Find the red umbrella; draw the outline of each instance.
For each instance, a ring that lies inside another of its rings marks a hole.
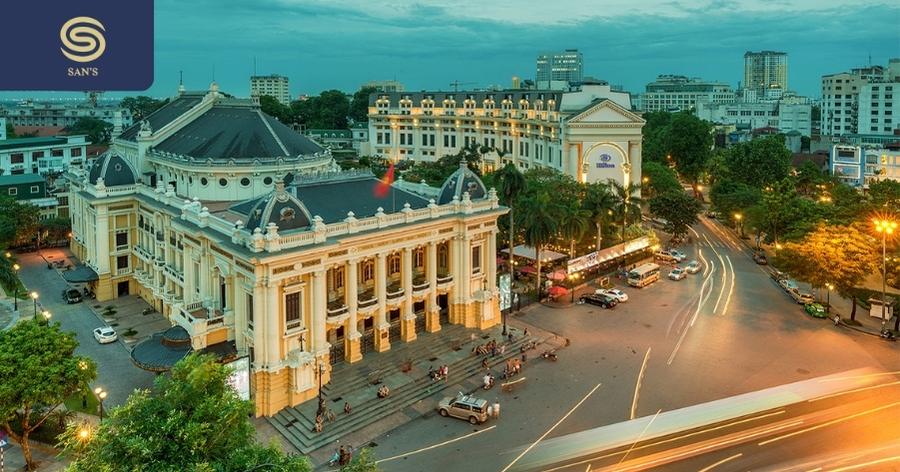
[[[569,290],[562,286],[554,285],[548,291],[549,295],[553,297],[558,297],[563,296],[569,293]]]
[[[519,272],[526,274],[533,274],[537,273],[536,269],[534,267],[530,266],[525,266],[521,268],[520,267]]]

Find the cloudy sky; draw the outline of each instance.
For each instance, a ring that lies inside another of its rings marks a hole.
[[[245,96],[249,94],[248,76],[253,72],[254,56],[259,74],[278,73],[289,76],[293,95],[333,88],[351,91],[367,80],[397,78],[410,90],[449,89],[450,81],[470,82],[466,87],[508,86],[512,75],[533,79],[537,52],[575,47],[584,53],[585,73],[638,92],[658,74],[681,74],[736,84],[742,77],[744,51],[775,49],[789,53],[789,87],[809,96],[818,97],[820,76],[869,63],[886,64],[889,57],[900,57],[900,4],[895,1],[809,0],[551,0],[156,0],[156,77],[150,95],[167,96],[174,93],[182,69],[188,89],[206,88],[214,76],[223,90]]]

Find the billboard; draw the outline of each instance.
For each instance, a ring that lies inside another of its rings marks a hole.
[[[245,356],[226,364],[228,366],[232,368],[233,370],[227,381],[235,390],[240,398],[244,400],[250,400],[250,364],[249,357]]]
[[[508,273],[506,274],[501,274],[499,277],[499,281],[500,297],[499,302],[501,311],[510,309],[512,304],[511,289],[511,277]]]

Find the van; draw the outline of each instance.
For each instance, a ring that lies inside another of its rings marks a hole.
[[[659,261],[667,263],[677,263],[679,259],[668,250],[660,250],[654,253],[654,258]]]
[[[444,398],[438,405],[438,411],[441,416],[445,417],[449,416],[469,421],[472,425],[482,423],[488,420],[487,407],[488,403],[486,400],[477,398],[473,396],[460,394],[455,398]]]

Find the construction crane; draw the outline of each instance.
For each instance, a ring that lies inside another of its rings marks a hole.
[[[466,85],[475,84],[475,82],[460,82],[457,80],[455,81],[450,83],[450,87],[451,85],[453,87],[455,92],[459,92],[459,86],[462,85]]]

